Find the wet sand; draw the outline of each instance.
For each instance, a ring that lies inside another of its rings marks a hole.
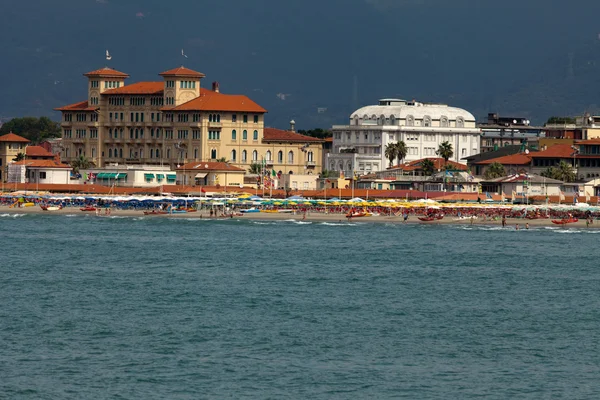
[[[310,212],[305,215],[298,213],[266,213],[260,212],[234,216],[233,219],[265,220],[288,220],[292,219],[300,221],[331,222],[389,223],[400,224],[405,223],[412,224],[437,225],[444,224],[501,226],[501,219],[495,220],[488,219],[484,220],[480,217],[472,221],[465,219],[456,222],[452,216],[445,217],[441,220],[427,222],[419,221],[416,215],[410,215],[408,221],[404,222],[402,216],[386,216],[356,217],[349,220],[342,214],[329,214]],[[15,208],[7,206],[0,206],[0,214],[34,214],[75,215],[86,215],[93,217],[104,217],[108,216],[103,208],[98,216],[94,212],[85,212],[76,207],[68,207],[55,211],[44,211],[38,206]],[[176,214],[144,215],[143,211],[135,210],[129,210],[111,209],[110,216],[159,218],[204,218],[211,219],[208,211]],[[544,226],[586,228],[586,221],[582,218],[578,222],[565,225],[552,224],[551,219],[543,219],[531,220],[516,218],[507,218],[507,228],[516,228],[517,223],[520,229],[524,229],[527,222],[531,227]],[[588,229],[600,228],[600,221],[594,221]],[[212,219],[232,219],[229,217],[212,217]]]

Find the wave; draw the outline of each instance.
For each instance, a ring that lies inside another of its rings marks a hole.
[[[0,214],[0,217],[14,218],[18,218],[23,217],[28,214],[22,214],[16,213],[14,214],[10,213],[6,213],[4,214]]]
[[[318,225],[331,226],[356,226],[359,224],[349,223],[339,223],[327,222],[323,222]]]

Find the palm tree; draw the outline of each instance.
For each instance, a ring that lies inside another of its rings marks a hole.
[[[554,179],[558,179],[559,172],[557,168],[553,166],[552,166],[550,167],[549,167],[544,171],[539,174],[542,176],[548,178]]]
[[[227,162],[227,159],[224,157],[220,157],[222,158],[219,158],[215,161],[218,162]]]
[[[25,154],[21,152],[17,154],[12,160],[16,162],[21,161],[25,159]]]
[[[71,166],[72,166],[75,173],[77,173],[82,169],[86,169],[91,168],[92,164],[89,159],[87,159],[84,155],[80,155],[79,158],[71,162]]]
[[[486,179],[492,179],[502,177],[506,175],[505,169],[503,165],[497,162],[495,162],[490,164],[484,175]]]
[[[454,154],[452,144],[447,141],[443,141],[445,142],[440,143],[436,152],[437,153],[435,154],[444,159],[445,163],[446,165],[448,161]]]
[[[396,151],[396,155],[398,159],[398,163],[399,163],[406,157],[407,153],[407,149],[406,145],[404,141],[398,141],[395,145]]]
[[[433,175],[434,170],[435,166],[432,160],[428,159],[426,159],[421,162],[421,168],[424,176],[429,176]]]
[[[248,171],[252,174],[261,174],[262,170],[262,165],[259,163],[251,163]]]
[[[561,180],[564,182],[572,182],[576,180],[576,174],[571,165],[568,163],[564,161],[560,161],[560,162],[557,168],[558,173],[557,174],[558,178],[557,179]]]
[[[390,144],[387,144],[385,149],[385,153],[384,153],[387,159],[389,159],[389,166],[392,167],[393,163],[397,156],[398,152],[396,145],[397,144],[392,143],[388,143]]]

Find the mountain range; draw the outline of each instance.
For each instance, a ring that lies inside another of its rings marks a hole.
[[[482,121],[488,112],[525,117],[539,124],[551,116],[600,112],[600,25],[595,16],[600,14],[600,2],[589,0],[502,0],[272,0],[17,0],[8,0],[0,16],[0,76],[1,82],[0,121],[13,117],[46,115],[59,118],[52,108],[86,99],[86,80],[81,74],[107,65],[132,75],[128,82],[160,80],[159,72],[181,65],[206,73],[204,87],[217,80],[223,93],[244,93],[269,110],[266,124],[285,129],[292,118],[301,130],[345,123],[353,109],[377,102],[378,98],[393,97],[443,103],[467,109]],[[113,57],[109,62],[104,58],[107,48]]]

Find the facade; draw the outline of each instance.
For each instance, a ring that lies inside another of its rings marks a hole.
[[[305,190],[317,190],[317,184],[318,176],[313,174],[285,174],[281,175],[276,183],[276,187],[280,189]]]
[[[333,151],[328,155],[326,170],[343,171],[346,175],[367,174],[385,169],[389,162],[385,156],[385,149],[388,144],[404,141],[408,151],[404,161],[412,161],[434,156],[440,144],[445,141],[451,143],[454,153],[451,160],[457,162],[461,159],[479,153],[480,149],[480,131],[476,126],[475,117],[465,110],[441,104],[430,104],[394,99],[381,99],[378,105],[367,106],[357,110],[352,114],[348,125],[333,126]]]
[[[530,126],[530,121],[524,118],[518,117],[501,117],[494,113],[490,113],[486,122],[477,124],[481,131],[480,141],[481,153],[496,151],[503,147],[516,145],[536,151],[539,147],[538,142],[541,137],[545,137],[545,132],[543,127]]]
[[[191,162],[177,168],[176,173],[178,182],[183,185],[202,186],[221,186],[225,187],[230,186],[244,187],[244,180],[245,170],[224,162]]]
[[[7,182],[14,183],[27,183],[50,184],[69,184],[70,176],[72,170],[71,166],[55,160],[44,159],[30,160],[25,160],[10,163],[8,167],[8,177]]]
[[[29,140],[11,132],[7,134],[0,136],[0,181],[6,182],[8,178],[8,166],[19,153],[24,153]]]
[[[105,186],[128,187],[154,187],[162,185],[174,185],[176,182],[176,174],[168,166],[142,165],[108,165],[101,169],[93,168],[80,172],[81,177],[71,183],[78,184],[100,184]]]
[[[279,168],[286,173],[301,173],[306,169],[319,173],[321,168],[321,153],[315,154],[318,141],[304,140],[302,134],[283,141],[280,134],[272,138],[265,134],[264,117],[266,110],[244,95],[230,95],[221,93],[218,82],[214,82],[211,91],[200,86],[201,80],[206,75],[181,66],[159,74],[164,80],[157,82],[139,82],[126,85],[125,80],[130,76],[110,68],[104,68],[84,74],[88,79],[88,100],[59,108],[62,113],[63,138],[60,144],[62,148],[61,154],[64,160],[71,161],[83,155],[99,167],[109,164],[157,165],[175,167],[191,162],[224,160],[235,166],[246,169],[254,162],[259,162],[270,155]],[[279,163],[273,152],[285,151],[285,155]],[[297,145],[310,142],[311,149]]]

